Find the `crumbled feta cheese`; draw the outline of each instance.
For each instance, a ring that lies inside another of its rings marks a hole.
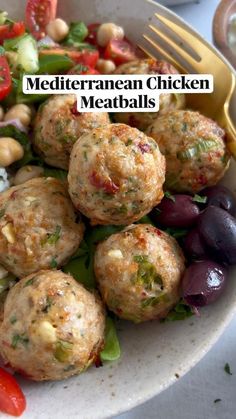
[[[123,255],[121,251],[122,250],[116,249],[112,249],[114,250],[110,250],[108,253],[108,256],[111,257],[119,259],[123,259]]]
[[[2,233],[10,244],[14,244],[16,240],[16,237],[14,227],[12,223],[10,222],[9,221],[2,229]]]
[[[57,341],[56,330],[49,321],[42,321],[39,325],[37,332],[38,335],[40,339],[42,339],[44,342],[53,343]]]

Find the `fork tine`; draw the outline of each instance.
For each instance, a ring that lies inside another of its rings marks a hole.
[[[199,63],[193,58],[184,50],[179,46],[177,42],[173,40],[168,36],[166,35],[160,30],[156,27],[152,25],[149,25],[149,27],[154,33],[158,35],[158,37],[164,41],[168,46],[172,47],[175,52],[178,53],[179,56],[192,66],[195,70],[199,71]]]
[[[206,53],[209,54],[209,52],[210,48],[207,46],[200,40],[194,35],[192,35],[189,31],[185,29],[181,26],[181,27],[173,21],[157,13],[155,13],[156,18],[160,21],[166,26],[173,31],[179,36],[182,38],[183,42],[185,42],[191,48],[195,47],[194,48],[194,50],[200,55],[198,56],[202,56]]]
[[[177,68],[178,68],[180,72],[184,73],[188,73],[187,69],[183,66],[170,54],[166,51],[149,37],[149,36],[144,34],[143,36],[144,38],[148,42],[156,49],[158,53],[170,63]],[[157,58],[152,54],[145,48],[143,46],[139,45],[140,48],[148,55],[155,59]]]

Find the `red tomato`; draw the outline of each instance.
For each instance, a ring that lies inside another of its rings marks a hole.
[[[45,36],[45,29],[48,23],[56,17],[57,0],[27,0],[26,9],[26,25],[29,30],[36,39],[40,39]]]
[[[97,70],[89,66],[81,64],[78,64],[71,69],[69,71],[67,74],[72,75],[93,75],[100,74]]]
[[[13,376],[6,371],[0,368],[0,411],[7,413],[14,416],[20,416],[26,408],[26,402],[25,397],[17,382]]]
[[[25,26],[24,22],[17,22],[15,23],[11,23],[5,24],[0,26],[0,44],[2,44],[5,39],[8,39],[16,37],[24,34],[25,32]]]
[[[86,65],[90,67],[95,68],[96,65],[99,58],[99,54],[98,50],[88,50],[86,49],[82,51],[80,56],[76,62],[79,63]]]
[[[85,42],[87,42],[93,45],[96,45],[97,47],[97,31],[100,25],[100,23],[93,23],[87,26],[89,32],[85,40]]]
[[[4,99],[10,92],[11,91],[12,83],[10,71],[10,68],[7,60],[5,56],[0,54],[0,100]]]
[[[119,65],[136,59],[135,48],[128,42],[123,40],[119,40],[113,39],[108,44],[104,53],[104,57],[105,59],[109,59],[114,61],[116,65]]]
[[[39,55],[63,55],[67,56],[72,59],[75,63],[82,64],[86,65],[90,67],[95,67],[99,57],[99,52],[96,50],[87,50],[87,49],[80,51],[77,50],[72,48],[65,48],[58,46],[60,47],[55,47],[51,49],[46,48],[39,51]]]

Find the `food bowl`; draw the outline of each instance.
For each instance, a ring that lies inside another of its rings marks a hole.
[[[23,415],[23,419],[48,419],[54,417],[58,419],[70,418],[91,419],[106,418],[123,412],[149,399],[174,383],[194,366],[209,350],[216,341],[230,321],[235,312],[236,304],[236,270],[232,269],[228,284],[224,294],[215,304],[201,310],[201,317],[192,317],[183,321],[165,323],[151,322],[145,324],[135,325],[128,322],[119,322],[118,329],[122,351],[120,361],[113,363],[107,363],[101,368],[92,367],[86,373],[62,382],[35,383],[21,378],[20,381],[28,402],[28,408]],[[114,21],[124,26],[127,36],[136,43],[140,41],[145,27],[153,18],[155,11],[172,18],[177,22],[195,32],[175,15],[165,8],[153,2],[124,0],[70,0],[66,1],[60,0],[58,15],[68,21],[82,20],[86,22],[101,21]],[[0,9],[7,10],[11,16],[19,19],[24,17],[25,0],[0,0]],[[232,191],[236,190],[235,174],[236,166],[234,162],[223,181]],[[236,121],[236,93],[232,100],[232,118]]]

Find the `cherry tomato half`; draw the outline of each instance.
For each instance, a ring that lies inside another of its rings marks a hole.
[[[1,411],[14,416],[20,416],[26,408],[26,402],[25,397],[17,382],[13,376],[2,368],[0,368],[0,411]]]
[[[40,39],[45,36],[45,29],[47,25],[50,21],[55,19],[56,15],[57,5],[57,0],[27,0],[26,9],[26,19],[25,17],[27,27],[31,33],[36,39]]]
[[[137,57],[136,55],[134,46],[128,42],[124,40],[120,40],[112,39],[108,44],[104,53],[104,57],[105,59],[109,59],[114,61],[116,65],[119,65],[136,59]]]
[[[5,24],[0,26],[0,44],[2,44],[5,39],[8,39],[23,35],[25,32],[25,26],[24,22],[14,22],[16,23],[11,23]]]
[[[2,100],[10,93],[12,85],[11,75],[10,72],[10,68],[7,60],[4,54],[1,54],[1,50],[0,52],[0,100]]]

